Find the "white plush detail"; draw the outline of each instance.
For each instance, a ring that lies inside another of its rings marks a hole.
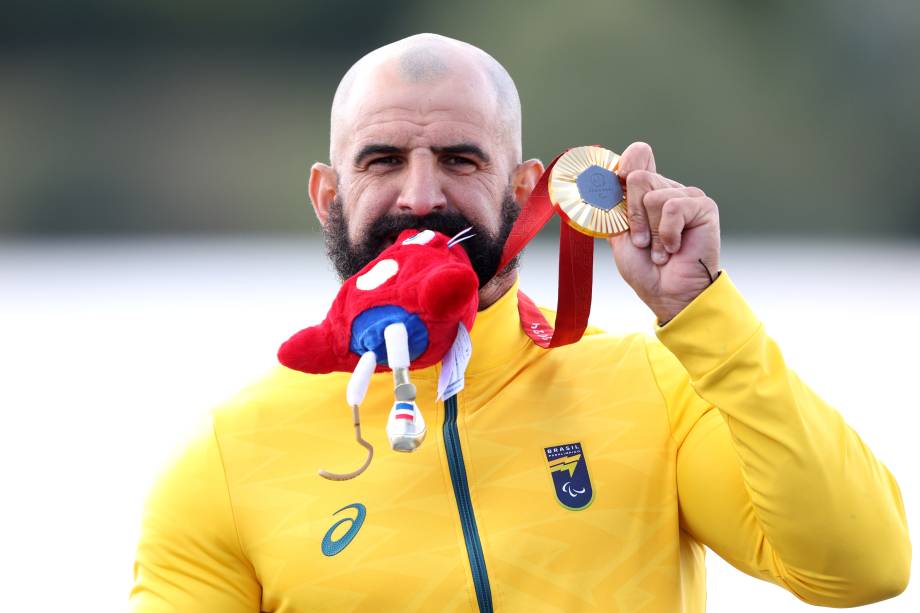
[[[359,290],[363,290],[367,291],[375,289],[397,274],[398,268],[398,263],[393,259],[386,259],[380,261],[370,270],[356,279],[356,286]]]
[[[371,377],[373,374],[377,364],[376,354],[372,351],[368,351],[362,355],[350,379],[346,389],[346,398],[349,406],[359,406],[363,401],[367,391]]]
[[[408,368],[410,364],[408,344],[407,331],[403,323],[394,323],[387,326],[384,331],[384,335],[387,352],[388,364],[391,369],[402,368]]]
[[[421,245],[427,244],[429,242],[435,237],[434,232],[430,230],[425,230],[409,238],[405,239],[402,243],[404,245],[416,244]]]

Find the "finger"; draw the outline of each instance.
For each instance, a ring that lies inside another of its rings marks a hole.
[[[662,265],[666,263],[668,259],[668,254],[664,248],[660,235],[660,224],[662,208],[659,206],[648,206],[649,196],[652,192],[647,192],[643,200],[643,204],[646,216],[648,220],[650,232],[650,254],[652,262],[658,265]]]
[[[651,147],[647,143],[641,142],[634,142],[625,149],[621,155],[617,165],[617,174],[622,178],[626,178],[632,171],[637,170],[656,172],[656,166],[653,152]]]
[[[656,264],[662,264],[667,262],[669,254],[676,252],[679,247],[674,247],[673,243],[669,241],[660,228],[661,212],[665,203],[674,199],[706,196],[703,191],[695,187],[684,187],[671,179],[664,180],[679,186],[656,189],[646,193],[643,200],[644,208],[649,219],[654,218],[658,220],[658,224],[651,224],[652,236],[652,246],[651,257]]]
[[[630,238],[635,246],[641,248],[648,247],[650,240],[650,229],[643,202],[644,195],[652,189],[652,184],[654,173],[642,170],[638,170],[630,173],[626,180],[626,199]]]
[[[658,216],[658,210],[653,211],[654,219],[650,218],[648,208],[643,202],[647,193],[658,189],[676,187],[682,187],[679,183],[655,173],[643,170],[637,170],[630,173],[626,181],[627,185],[626,193],[627,209],[627,215],[630,226],[630,236],[635,246],[641,248],[648,247],[652,241],[652,237],[657,230]]]
[[[668,252],[672,254],[678,252],[681,246],[683,232],[705,222],[708,217],[717,211],[716,203],[710,198],[704,195],[692,197],[688,196],[669,199],[662,205],[659,226],[659,235]]]

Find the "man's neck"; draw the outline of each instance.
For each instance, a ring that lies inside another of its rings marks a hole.
[[[513,285],[517,278],[517,270],[513,268],[501,274],[495,276],[479,290],[479,303],[478,310],[481,311],[487,308],[493,304],[507,292]]]

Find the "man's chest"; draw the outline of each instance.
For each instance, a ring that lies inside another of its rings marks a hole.
[[[479,394],[473,389],[446,403],[421,403],[429,429],[423,446],[411,454],[390,451],[383,430],[390,400],[385,386],[373,386],[362,410],[364,435],[376,448],[370,468],[356,479],[337,483],[318,476],[317,469],[346,473],[362,463],[365,451],[355,442],[346,406],[307,412],[312,418],[274,426],[284,432],[262,432],[230,441],[231,446],[245,446],[250,460],[231,471],[231,492],[242,544],[263,586],[263,611],[383,611],[559,610],[636,609],[645,603],[649,582],[677,582],[678,532],[673,448],[665,413],[653,388],[630,385],[620,394],[611,394],[609,385],[584,385],[543,374],[541,387],[529,380]],[[421,381],[419,399],[435,396]]]

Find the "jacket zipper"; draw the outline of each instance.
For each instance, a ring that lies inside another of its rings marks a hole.
[[[445,400],[445,415],[443,429],[443,434],[449,469],[472,573],[480,613],[493,613],[491,590],[471,499],[457,426],[457,416],[458,408],[456,394]]]

